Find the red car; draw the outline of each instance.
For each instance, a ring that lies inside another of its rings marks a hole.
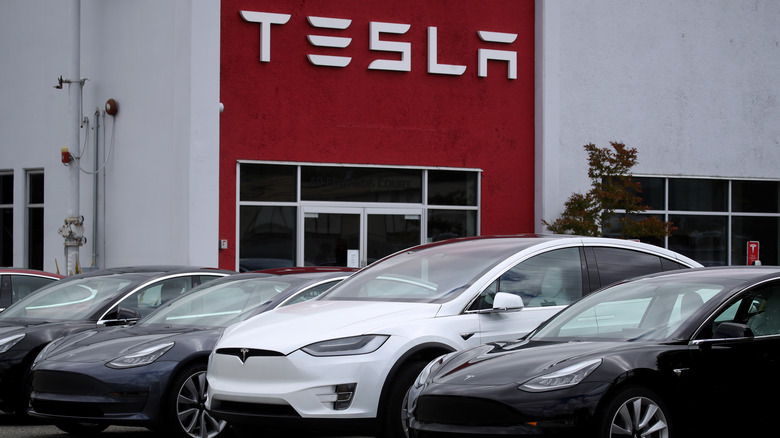
[[[66,277],[62,275],[37,270],[14,268],[0,268],[0,312],[10,305],[35,290],[52,282]]]

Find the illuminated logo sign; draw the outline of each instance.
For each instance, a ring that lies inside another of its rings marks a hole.
[[[382,40],[382,34],[404,35],[412,25],[386,22],[369,22],[369,48],[374,51],[380,51],[400,54],[400,59],[375,59],[368,66],[368,70],[411,71],[411,58],[412,42]],[[274,25],[284,25],[292,18],[290,14],[249,11],[240,11],[241,16],[245,21],[260,24],[260,62],[271,62],[271,30]],[[507,63],[507,79],[517,79],[517,51],[480,48],[478,52],[478,77],[488,77],[488,60],[503,61]],[[431,26],[427,30],[427,70],[429,74],[462,75],[468,66],[438,63],[438,46],[437,27]],[[352,38],[309,34],[306,38],[313,48],[346,49],[352,43]],[[312,29],[345,30],[351,25],[352,20],[348,19],[308,16],[307,20]],[[312,65],[342,68],[347,67],[353,59],[349,56],[339,56],[310,53],[307,58]],[[477,34],[482,41],[490,43],[511,44],[516,40],[518,34],[478,30]]]

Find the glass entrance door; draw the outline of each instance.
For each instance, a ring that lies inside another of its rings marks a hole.
[[[303,224],[299,240],[302,250],[298,252],[303,256],[302,264],[306,266],[339,266],[362,267],[394,252],[422,243],[422,209],[365,208],[353,207],[344,208],[332,207],[303,207]]]

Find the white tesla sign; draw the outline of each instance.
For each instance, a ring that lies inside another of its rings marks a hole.
[[[368,66],[369,70],[411,71],[411,60],[412,42],[382,40],[382,34],[404,35],[412,26],[408,24],[381,22],[369,22],[369,46],[371,50],[399,54],[401,59],[375,59]],[[240,11],[240,15],[245,21],[260,24],[260,62],[271,62],[271,30],[273,25],[284,25],[291,19],[290,14],[249,11]],[[468,66],[440,63],[438,59],[438,42],[437,27],[430,25],[427,29],[427,70],[429,74],[462,75]],[[517,51],[480,48],[478,52],[478,62],[477,73],[479,77],[488,77],[488,60],[503,61],[507,63],[507,79],[517,79]],[[346,49],[352,42],[352,38],[307,34],[307,39],[312,47]],[[313,29],[346,30],[351,24],[353,20],[336,18],[308,16],[307,21]],[[348,66],[352,59],[350,56],[307,54],[307,58],[312,65],[342,68]],[[477,34],[482,41],[490,43],[509,44],[513,43],[518,35],[514,33],[497,32],[478,30]]]

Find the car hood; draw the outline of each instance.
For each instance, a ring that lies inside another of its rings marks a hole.
[[[519,341],[517,342],[491,343],[453,354],[435,373],[433,377],[435,383],[465,385],[502,385],[512,383],[522,383],[532,378],[588,359],[599,358],[623,349],[637,347],[626,342],[553,342]]]
[[[211,336],[215,341],[224,329],[186,328],[169,328],[165,329],[155,328],[129,327],[131,328],[117,328],[101,330],[92,330],[76,334],[59,340],[56,346],[46,357],[46,361],[51,362],[59,361],[66,362],[95,363],[111,361],[117,357],[162,343],[182,341],[188,337],[204,337]]]
[[[246,347],[269,350],[287,354],[302,347],[319,341],[366,334],[393,334],[393,327],[416,320],[436,317],[440,304],[422,303],[371,302],[345,301],[313,301],[275,309],[228,328],[216,348]]]
[[[96,326],[94,322],[86,321],[54,321],[32,320],[14,320],[0,322],[0,338],[11,336],[21,333],[26,334],[26,338],[35,339],[38,341],[47,343],[51,340],[68,334]]]

